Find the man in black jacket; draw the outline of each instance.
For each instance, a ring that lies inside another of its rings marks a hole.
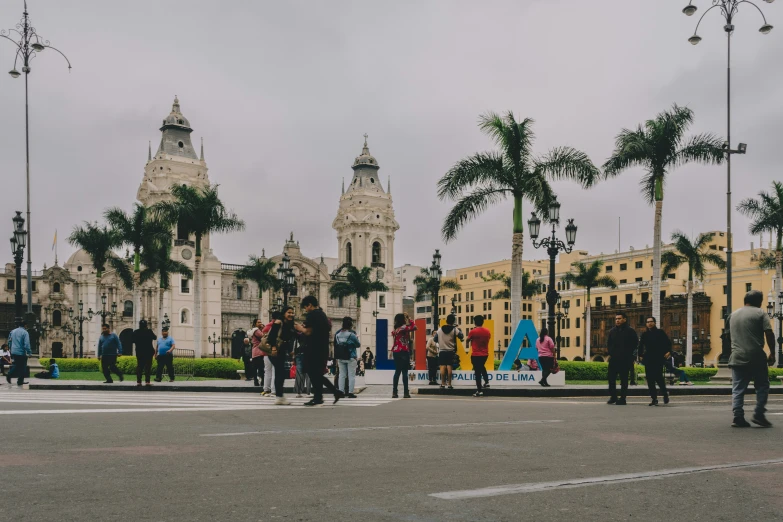
[[[663,372],[666,356],[671,350],[671,343],[666,333],[657,328],[656,319],[653,317],[648,317],[646,321],[647,330],[641,335],[639,343],[639,355],[645,366],[645,373],[652,401],[649,406],[658,406],[656,382],[660,388],[663,396],[664,404],[669,404],[669,396],[666,387]]]
[[[144,373],[145,381],[147,386],[151,386],[150,378],[151,376],[151,367],[155,351],[153,347],[152,342],[158,338],[153,331],[148,328],[148,324],[146,320],[142,319],[139,323],[139,328],[133,332],[132,338],[136,353],[137,361],[137,386],[142,386],[142,373]]]
[[[627,315],[623,312],[618,312],[615,317],[615,327],[609,331],[608,346],[610,358],[608,372],[610,398],[607,404],[626,405],[626,399],[630,367],[633,363],[633,353],[638,344],[638,337],[634,329],[627,326]],[[619,374],[621,382],[621,395],[618,400],[616,390],[616,381]]]
[[[313,394],[313,399],[303,405],[308,406],[315,406],[323,403],[323,390],[324,386],[334,395],[334,404],[345,395],[335,388],[329,380],[324,377],[324,372],[329,354],[329,343],[332,337],[331,324],[327,316],[319,306],[316,296],[309,295],[302,298],[301,305],[307,315],[303,325],[296,323],[295,328],[298,332],[304,335],[306,339],[305,360],[305,367],[312,384]]]

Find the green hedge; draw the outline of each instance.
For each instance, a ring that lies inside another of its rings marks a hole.
[[[194,364],[194,377],[207,377],[229,379],[238,379],[237,370],[245,369],[242,362],[234,359],[212,359],[204,358],[190,361],[174,357],[175,372],[182,365],[189,363]],[[55,359],[61,372],[79,372],[100,371],[100,362],[96,359]],[[117,362],[118,367],[123,373],[136,374],[136,356],[120,356]],[[46,370],[49,365],[49,358],[43,358],[40,362]],[[157,361],[153,361],[152,369],[153,373],[157,370]]]

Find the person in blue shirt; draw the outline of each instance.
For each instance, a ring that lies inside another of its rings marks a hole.
[[[46,379],[55,379],[59,378],[59,368],[57,364],[56,365],[56,360],[52,358],[49,362],[49,370],[45,371],[35,374],[35,378]]]
[[[339,368],[339,382],[338,384],[340,392],[347,393],[346,397],[351,398],[357,398],[354,393],[356,369],[358,357],[357,348],[361,347],[357,334],[352,329],[354,320],[350,317],[344,317],[342,321],[342,329],[336,333],[334,338],[335,354]],[[346,390],[346,381],[348,382]]]
[[[16,329],[12,330],[9,336],[10,353],[13,359],[13,364],[6,376],[6,380],[10,385],[12,376],[17,376],[17,385],[20,386],[27,383],[23,380],[27,374],[27,363],[28,357],[32,355],[29,335],[26,328],[26,321],[20,320]]]
[[[175,341],[169,334],[169,329],[165,326],[162,330],[161,338],[157,340],[157,352],[155,356],[158,363],[155,381],[160,383],[162,380],[162,374],[165,365],[171,383],[175,380],[173,364],[173,351],[175,348]]]
[[[98,342],[98,358],[101,363],[103,373],[106,380],[104,383],[113,383],[111,376],[112,372],[117,374],[121,382],[125,379],[116,364],[118,356],[122,355],[122,345],[117,335],[111,331],[110,326],[105,323],[102,326],[102,333]]]

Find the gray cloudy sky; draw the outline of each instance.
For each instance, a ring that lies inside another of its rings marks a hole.
[[[442,248],[444,266],[452,268],[510,257],[511,201],[491,210],[465,228],[456,241],[444,247],[438,231],[449,206],[436,198],[436,181],[460,158],[492,147],[476,126],[479,113],[512,110],[519,117],[535,118],[538,153],[562,144],[581,148],[599,165],[611,152],[615,135],[623,126],[634,126],[675,102],[693,108],[697,118],[692,132],[711,131],[725,135],[725,37],[720,16],[714,10],[701,26],[702,43],[694,48],[687,42],[698,20],[681,15],[685,0],[395,1],[280,1],[134,0],[29,0],[30,14],[39,33],[67,54],[74,67],[70,75],[60,57],[48,51],[36,58],[30,78],[33,197],[34,266],[53,263],[51,244],[55,227],[59,229],[61,260],[73,250],[63,240],[75,223],[98,219],[106,206],[131,207],[143,174],[148,141],[159,144],[159,127],[176,93],[194,129],[194,146],[203,136],[211,180],[220,184],[222,200],[248,222],[246,232],[217,238],[212,245],[223,262],[244,262],[249,253],[278,252],[291,229],[308,255],[336,256],[335,232],[331,229],[343,177],[350,179],[352,161],[360,152],[365,131],[384,180],[390,175],[398,222],[395,263],[429,264],[433,248]],[[776,30],[766,37],[757,32],[762,20],[750,5],[743,5],[733,43],[733,138],[749,143],[748,155],[735,160],[734,202],[754,194],[781,176],[777,152],[783,133],[783,103],[779,94],[783,78],[783,6],[759,2]],[[653,210],[644,204],[637,187],[641,174],[637,169],[587,192],[566,183],[557,183],[564,216],[577,218],[579,248],[608,253],[617,248],[617,218],[623,216],[622,247],[651,245]],[[664,237],[678,227],[689,233],[725,228],[725,167],[688,166],[675,171],[665,189]],[[22,80],[0,73],[0,166],[6,203],[3,224],[10,234],[12,209],[24,210],[24,93]],[[12,27],[21,16],[22,0],[7,0],[0,4],[0,27]],[[735,214],[736,250],[748,248],[747,219]],[[13,48],[0,41],[0,70],[11,70]],[[525,258],[543,257],[526,241]],[[694,0],[703,12],[708,0]]]

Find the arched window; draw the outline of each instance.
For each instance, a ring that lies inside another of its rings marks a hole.
[[[62,326],[62,314],[60,310],[54,310],[52,316],[52,324],[54,327],[58,327]]]
[[[349,241],[346,245],[346,252],[345,262],[348,264],[352,264],[352,245]]]
[[[187,230],[181,221],[177,225],[177,239],[180,240],[188,240],[189,238],[189,233],[188,235]]]
[[[124,300],[123,313],[123,317],[133,317],[134,310],[134,306],[132,301],[130,300],[126,300],[125,302]]]
[[[187,309],[182,309],[180,313],[180,324],[184,325],[189,324],[189,310]]]
[[[54,293],[58,293],[61,292],[61,286],[59,282],[55,282],[53,285],[53,291]]]
[[[381,247],[380,243],[376,241],[376,242],[373,243],[372,248],[372,263],[380,263],[381,261]]]

